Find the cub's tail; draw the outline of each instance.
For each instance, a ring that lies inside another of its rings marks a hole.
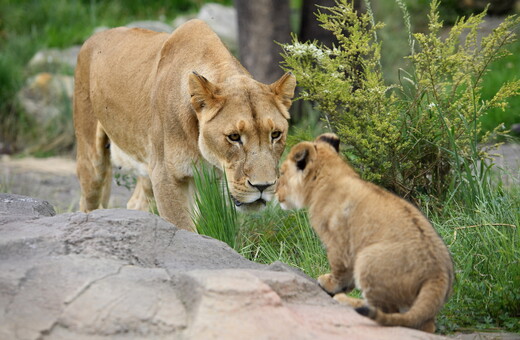
[[[447,275],[442,277],[428,280],[423,285],[415,301],[409,310],[403,313],[386,313],[377,308],[366,306],[356,308],[357,312],[374,320],[379,324],[385,326],[401,326],[418,329],[431,332],[435,331],[434,320],[435,316],[439,312],[451,291],[451,278]]]

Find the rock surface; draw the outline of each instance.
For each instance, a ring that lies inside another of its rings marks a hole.
[[[0,192],[9,192],[41,199],[46,200],[53,206],[57,213],[61,213],[75,211],[79,211],[80,188],[78,179],[76,175],[76,162],[71,158],[58,157],[40,158],[29,157],[21,158],[10,157],[7,154],[0,157]],[[108,208],[125,208],[127,203],[131,196],[132,191],[123,186],[118,185],[116,180],[113,178],[109,204]],[[114,174],[117,174],[119,170],[114,166]]]
[[[160,21],[145,20],[143,21],[138,21],[132,22],[126,25],[126,27],[133,28],[141,28],[159,32],[171,33],[173,31],[173,27],[165,23]]]
[[[72,120],[71,109],[74,84],[74,78],[71,76],[44,72],[31,77],[27,80],[26,85],[18,92],[17,97],[25,112],[36,120],[40,125],[47,126],[54,123],[56,119],[62,120]],[[73,134],[72,128],[67,132]]]
[[[0,339],[280,339],[436,339],[441,337],[403,328],[380,327],[351,309],[337,304],[317,286],[314,280],[283,264],[263,265],[246,260],[222,242],[182,230],[151,214],[120,209],[96,211],[88,214],[70,213],[53,216],[47,210],[35,216],[34,212],[47,203],[14,195],[0,194],[0,202],[16,202],[15,218],[7,218],[12,208],[4,204],[0,205],[0,328]]]
[[[220,38],[231,51],[235,53],[238,51],[238,22],[236,10],[235,8],[213,3],[203,5],[198,14],[197,18],[206,22]]]
[[[58,48],[44,49],[37,52],[31,59],[28,64],[28,71],[31,73],[38,72],[43,70],[50,72],[72,71],[75,69],[77,61],[77,56],[81,47],[82,46],[77,45],[64,49],[56,49]]]

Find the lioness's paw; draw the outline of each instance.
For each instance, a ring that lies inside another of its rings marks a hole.
[[[321,288],[326,291],[329,295],[333,296],[338,293],[339,293],[343,290],[338,281],[333,275],[329,273],[330,274],[325,274],[318,277],[318,282]]]

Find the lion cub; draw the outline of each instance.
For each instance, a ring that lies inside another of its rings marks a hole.
[[[434,318],[450,295],[454,277],[452,260],[447,248],[428,220],[412,204],[373,184],[362,180],[354,170],[339,155],[339,138],[333,134],[320,135],[314,142],[302,142],[292,148],[287,159],[282,165],[277,190],[277,197],[283,209],[308,208],[311,224],[327,248],[327,256],[333,273],[321,275],[318,279],[320,286],[337,300],[354,306],[357,312],[373,319],[381,325],[410,327],[433,333],[435,329]],[[356,299],[340,293],[351,291],[355,286],[362,291],[365,300]]]

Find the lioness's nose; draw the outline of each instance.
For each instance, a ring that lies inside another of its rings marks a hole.
[[[254,184],[252,183],[248,180],[249,185],[258,189],[261,193],[266,189],[271,186],[275,184],[275,181],[274,183],[262,184]]]

